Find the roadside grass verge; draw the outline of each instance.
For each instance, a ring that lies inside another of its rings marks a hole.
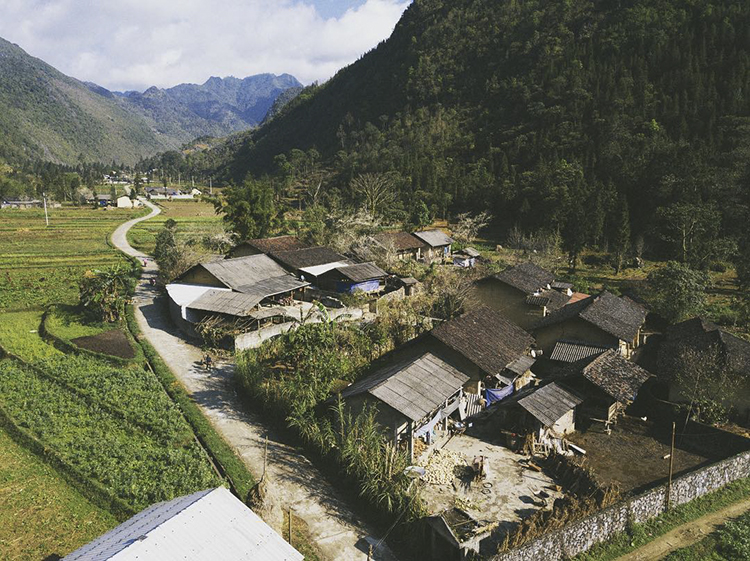
[[[0,425],[0,559],[35,560],[44,559],[56,555],[64,555],[88,542],[117,525],[118,521],[110,512],[93,504],[55,470],[33,453],[17,443]]]
[[[130,305],[127,309],[127,321],[129,329],[142,348],[145,356],[152,368],[154,373],[172,400],[179,408],[201,443],[209,452],[240,499],[245,501],[250,490],[256,484],[253,476],[234,450],[219,434],[202,412],[153,347],[142,335],[135,319],[133,308]]]
[[[619,534],[610,541],[594,546],[590,550],[575,557],[575,561],[609,561],[631,552],[661,536],[679,526],[711,513],[715,512],[736,502],[750,497],[750,477],[730,483],[720,490],[705,495],[685,504],[678,506],[666,513],[645,523],[634,525],[632,531]]]

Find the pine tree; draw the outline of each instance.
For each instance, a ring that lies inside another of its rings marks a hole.
[[[630,247],[630,220],[629,207],[627,199],[623,194],[618,199],[617,211],[613,234],[612,243],[615,273],[620,274],[625,256]]]

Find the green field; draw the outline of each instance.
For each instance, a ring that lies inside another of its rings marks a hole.
[[[50,225],[46,228],[43,209],[0,210],[0,309],[21,309],[42,306],[52,303],[76,303],[78,293],[78,280],[86,269],[107,267],[127,261],[108,245],[109,234],[120,224],[130,218],[144,214],[145,210],[110,209],[106,210],[89,208],[65,207],[49,211]]]
[[[157,234],[167,220],[172,219],[177,222],[177,240],[184,240],[188,238],[196,238],[200,239],[204,236],[222,233],[224,230],[221,217],[215,214],[214,207],[207,202],[186,200],[184,201],[160,201],[161,214],[147,221],[142,222],[133,227],[128,234],[128,241],[135,248],[148,254],[153,253],[155,238]]]
[[[93,539],[116,525],[117,521],[110,513],[92,504],[50,467],[33,454],[12,440],[4,430],[0,429],[0,555],[3,559],[40,560],[56,554],[64,555]]]

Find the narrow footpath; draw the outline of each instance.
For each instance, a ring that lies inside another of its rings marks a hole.
[[[694,544],[706,537],[728,521],[741,515],[750,509],[750,499],[745,499],[713,513],[708,514],[691,522],[682,525],[659,537],[630,553],[618,558],[617,561],[652,561],[662,559],[674,551]]]
[[[263,514],[267,522],[280,532],[284,513],[291,508],[294,518],[305,520],[311,537],[327,560],[334,561],[366,561],[368,545],[377,543],[379,536],[353,513],[343,499],[309,460],[298,450],[282,441],[263,421],[259,414],[247,411],[234,391],[231,383],[234,365],[230,363],[220,363],[209,372],[199,366],[202,356],[201,349],[184,340],[163,312],[164,308],[154,302],[159,293],[148,282],[157,275],[158,269],[154,260],[130,246],[126,238],[128,230],[137,223],[160,214],[158,207],[146,202],[153,211],[148,215],[122,224],[112,235],[112,243],[126,254],[145,260],[144,273],[137,287],[134,299],[136,318],[142,332],[188,391],[210,421],[236,451],[254,475],[259,479],[263,471],[263,460],[267,437],[268,450],[266,472],[268,508]],[[374,552],[373,560],[396,561],[395,557],[384,545]]]

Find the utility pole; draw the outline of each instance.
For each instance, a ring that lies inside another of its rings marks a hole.
[[[666,498],[666,509],[669,510],[671,506],[671,502],[672,480],[674,464],[675,444],[675,439],[676,423],[672,422],[672,427],[671,448],[670,455],[669,474],[667,491]]]
[[[210,193],[211,195],[213,194],[212,187],[212,177],[210,177],[209,180],[210,189]]]
[[[44,204],[45,218],[46,225],[48,228],[49,224],[47,208],[46,198],[46,194],[47,193],[43,192],[43,200]]]

